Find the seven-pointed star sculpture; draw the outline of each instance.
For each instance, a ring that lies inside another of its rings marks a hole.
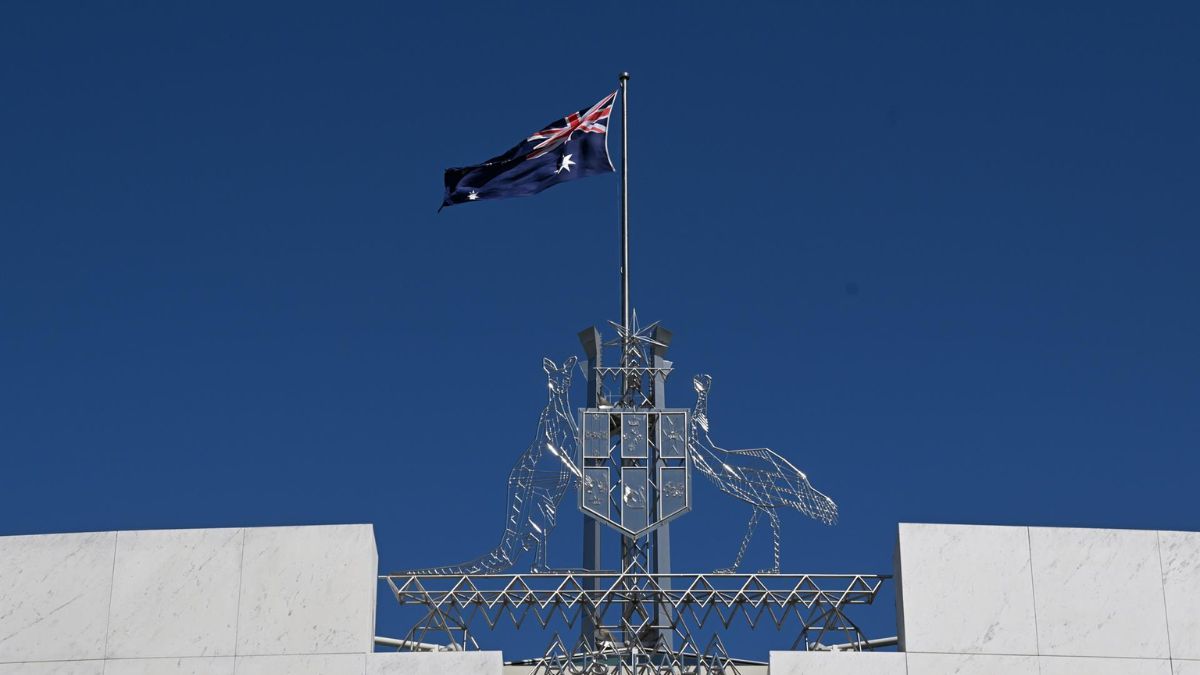
[[[611,320],[607,322],[613,327],[617,334],[617,338],[604,342],[605,346],[623,346],[627,343],[641,343],[652,347],[665,345],[651,337],[654,329],[661,323],[657,321],[645,327],[640,327],[636,310],[632,310],[631,326],[627,330],[621,325]]]

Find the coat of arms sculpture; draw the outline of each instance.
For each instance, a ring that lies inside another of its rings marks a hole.
[[[545,629],[558,622],[579,636],[571,649],[557,632],[543,656],[533,661],[535,675],[737,673],[718,633],[705,640],[700,634],[714,610],[726,629],[734,613],[743,612],[752,629],[768,616],[778,629],[791,620],[801,624],[793,648],[873,648],[845,612],[850,606],[871,603],[885,577],[874,575],[781,575],[779,510],[792,509],[828,525],[837,521],[837,504],[812,486],[806,474],[770,448],[726,450],[712,441],[709,407],[712,377],[701,374],[692,379],[695,402],[692,408],[668,407],[665,387],[674,367],[666,357],[673,334],[657,323],[642,327],[629,303],[626,154],[622,153],[621,322],[609,322],[616,334],[606,341],[594,326],[579,333],[586,360],[543,361],[548,395],[533,438],[508,475],[503,531],[495,547],[464,563],[397,572],[385,578],[401,605],[420,605],[426,613],[403,640],[392,641],[401,649],[426,650],[478,648],[471,622],[480,618],[492,629],[506,616],[518,626],[531,617]],[[670,524],[693,509],[693,480],[698,473],[722,492],[751,506],[749,521],[731,564],[711,574],[672,572]],[[542,155],[525,153],[523,145],[484,165],[447,171],[447,195],[471,189],[461,201],[474,201],[477,187],[489,197],[528,195],[566,179],[559,173],[525,166]],[[583,527],[582,565],[576,569],[549,566],[549,541],[562,516],[561,504],[574,485]],[[756,574],[738,573],[757,526],[763,519],[771,526],[772,566]],[[606,528],[619,539],[620,569],[604,569],[601,553]],[[570,392],[576,366],[587,375],[583,406],[574,408]],[[568,116],[560,130],[564,145],[571,143],[581,118]],[[596,158],[607,160],[607,143],[589,137]],[[505,574],[528,556],[530,573]],[[628,75],[622,73],[620,93],[624,120]],[[436,645],[425,641],[427,634],[444,635],[450,642]],[[825,640],[838,633],[848,642],[830,647]],[[611,112],[613,96],[602,101],[605,121]],[[596,122],[587,132],[604,135],[608,127]]]
[[[643,392],[642,377],[660,385],[671,372],[670,364],[662,359],[671,337],[655,324],[644,330],[637,329],[635,315],[633,329],[625,331],[618,325],[618,340],[610,345],[623,347],[622,367],[605,369],[601,366],[599,350],[588,350],[589,383],[603,383],[607,376],[623,378],[621,392],[611,404],[603,391],[598,391],[594,404],[581,411],[578,464],[582,470],[579,492],[579,510],[629,537],[636,538],[667,523],[691,509],[691,457],[688,440],[688,410],[663,408],[663,386],[650,386],[648,395]],[[584,330],[585,347],[590,343]]]

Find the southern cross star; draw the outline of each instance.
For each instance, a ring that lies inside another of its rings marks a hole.
[[[570,167],[576,164],[572,160],[572,154],[566,154],[561,158],[560,166],[556,169],[555,173],[557,174],[564,170],[570,173]]]
[[[476,191],[472,190],[467,196],[468,200],[472,200],[473,201],[478,199],[479,197],[478,193]]]

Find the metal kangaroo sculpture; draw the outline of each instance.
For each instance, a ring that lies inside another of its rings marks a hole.
[[[709,436],[708,399],[713,379],[708,375],[697,375],[692,380],[698,398],[692,414],[692,434],[689,440],[694,466],[714,483],[721,491],[749,504],[753,509],[743,540],[733,564],[716,572],[733,572],[740,566],[760,516],[766,516],[770,524],[773,538],[773,567],[763,572],[776,573],[780,572],[780,521],[777,510],[784,507],[793,508],[829,526],[837,522],[838,510],[834,501],[811,486],[806,475],[783,457],[768,448],[726,450],[716,445]]]
[[[475,559],[455,565],[408,570],[398,573],[409,575],[455,575],[500,573],[514,566],[523,554],[532,551],[531,573],[551,572],[547,562],[547,546],[549,535],[557,524],[558,508],[570,485],[572,476],[578,473],[570,459],[575,443],[575,422],[569,411],[569,395],[573,369],[577,360],[573,355],[560,366],[549,359],[542,360],[547,377],[547,403],[540,416],[534,439],[509,472],[505,527],[499,543],[494,549]]]

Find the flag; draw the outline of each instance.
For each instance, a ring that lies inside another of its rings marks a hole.
[[[580,178],[615,171],[607,151],[607,127],[617,92],[613,92],[594,105],[552,122],[505,153],[477,165],[445,170],[445,193],[442,207],[480,200],[532,195],[563,182]]]

